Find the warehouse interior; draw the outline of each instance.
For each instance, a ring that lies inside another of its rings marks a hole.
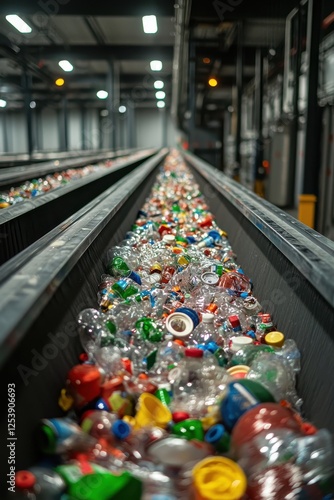
[[[241,302],[256,295],[263,308],[251,320],[269,324],[267,333],[277,333],[298,346],[287,359],[301,358],[301,366],[292,377],[298,391],[298,423],[309,438],[293,466],[306,468],[312,479],[301,486],[300,496],[282,496],[289,484],[286,480],[277,495],[248,493],[233,500],[330,500],[334,498],[333,440],[334,432],[334,339],[334,8],[331,0],[209,0],[128,0],[120,1],[54,0],[1,0],[0,9],[0,367],[3,390],[14,384],[17,423],[16,470],[29,469],[37,462],[53,474],[61,461],[77,464],[83,477],[91,465],[80,449],[42,458],[36,448],[35,427],[41,419],[63,418],[67,403],[70,417],[80,424],[83,413],[107,408],[99,399],[73,411],[67,392],[69,370],[77,363],[91,370],[95,359],[78,338],[80,312],[89,310],[112,319],[131,353],[125,360],[134,366],[134,326],[117,319],[135,304],[133,318],[141,306],[165,334],[168,315],[179,312],[202,326],[204,309],[197,314],[196,308],[202,299],[191,303],[192,283],[205,283],[213,317],[221,289],[211,296],[213,288],[231,273],[247,281],[247,291],[224,288],[233,314],[245,315]],[[144,477],[146,497],[125,489],[115,495],[98,489],[74,490],[61,488],[51,497],[50,483],[41,483],[42,493],[23,478],[17,498],[69,500],[117,500],[121,497],[138,500],[225,500],[207,492],[177,489],[172,463],[155,470],[149,459],[143,466],[140,457],[130,471],[137,478],[156,470],[165,478],[153,485]],[[172,262],[173,304],[154,312],[160,291],[170,283],[161,279],[168,262]],[[188,267],[198,266],[199,251],[206,264],[179,298]],[[122,303],[112,287],[119,279],[139,292]],[[146,265],[157,241],[176,254],[165,261],[160,257]],[[127,275],[110,268],[110,257],[118,252],[124,256]],[[142,391],[152,374],[147,368],[135,376],[129,372]],[[135,402],[138,394],[121,381],[121,397]],[[203,417],[203,437],[218,415],[213,412]],[[139,248],[146,245],[141,263],[123,249],[131,245],[134,256]],[[4,446],[0,454],[1,470],[8,468],[8,450]],[[124,423],[137,430],[136,415],[125,414]],[[289,412],[293,406],[290,400],[270,398]],[[9,433],[5,414],[0,420],[0,435]],[[119,468],[120,455],[115,455],[110,470]],[[167,439],[160,428],[153,440]],[[190,454],[202,449],[203,443],[196,442]],[[253,328],[242,324],[243,338]],[[255,337],[255,345],[265,344],[264,337]],[[173,424],[171,419],[162,430],[169,433]],[[273,343],[274,354],[285,344]],[[66,339],[66,348],[59,347],[59,339]],[[220,328],[228,322],[222,312]],[[46,474],[35,471],[38,482]],[[209,273],[213,283],[203,280]],[[189,486],[189,469],[184,479]]]
[[[333,74],[332,70],[333,14],[331,2],[324,0],[320,3],[284,1],[263,6],[262,2],[214,1],[208,5],[201,1],[125,2],[121,5],[112,4],[105,8],[101,2],[52,1],[12,2],[4,0],[1,6],[1,28],[0,90],[4,108],[0,108],[0,151],[4,163],[7,156],[69,151],[154,147],[180,145],[185,147],[265,197],[273,204],[297,211],[301,194],[312,194],[319,197],[314,225],[323,234],[332,238],[328,204],[333,188],[326,186],[326,178],[333,178],[330,138],[332,133]],[[31,31],[22,34],[5,19],[15,12],[21,15]],[[157,15],[158,27],[156,33],[145,33],[142,24],[143,15]],[[74,69],[64,72],[57,63],[68,60]],[[151,70],[150,61],[162,61],[162,70]],[[166,93],[164,97],[157,108],[156,91]],[[100,89],[109,93],[107,98],[99,99],[96,94]],[[154,88],[154,81],[163,82],[163,90]]]

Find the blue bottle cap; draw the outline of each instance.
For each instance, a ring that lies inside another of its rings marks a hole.
[[[222,437],[226,431],[225,432],[225,427],[221,424],[217,424],[213,426],[207,431],[207,432],[205,436],[205,441],[210,444],[213,444],[219,441]]]
[[[208,233],[209,236],[214,239],[214,240],[217,244],[221,239],[221,236],[219,232],[216,230],[210,230]]]
[[[212,341],[207,344],[206,345],[206,349],[212,353],[215,353],[218,349],[218,344]]]
[[[126,422],[122,420],[118,419],[120,420],[117,420],[112,424],[111,431],[114,435],[117,438],[122,440],[127,438],[130,434],[131,433],[131,429],[130,425]]]
[[[177,312],[181,312],[185,314],[190,317],[194,325],[194,329],[199,323],[199,317],[196,311],[190,308],[189,308],[181,307],[183,308],[178,308],[174,311]]]
[[[193,244],[196,243],[196,238],[192,236],[187,236],[186,238],[189,244]]]

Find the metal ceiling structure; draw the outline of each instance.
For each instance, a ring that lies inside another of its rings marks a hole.
[[[154,79],[163,79],[165,83],[166,105],[170,107],[172,100],[172,78],[177,98],[174,102],[174,115],[181,127],[190,105],[189,100],[191,94],[195,95],[196,105],[202,118],[209,109],[211,118],[217,119],[231,103],[233,89],[237,84],[237,59],[242,56],[242,74],[239,70],[239,84],[245,85],[255,77],[255,54],[259,48],[270,63],[280,64],[284,58],[281,49],[284,39],[285,18],[296,4],[297,0],[281,0],[277,2],[264,2],[260,0],[214,0],[208,3],[201,0],[126,0],[120,2],[60,0],[2,0],[0,7],[0,94],[5,94],[9,108],[23,107],[27,90],[36,103],[56,105],[65,94],[70,106],[72,102],[101,108],[105,105],[96,98],[96,90],[110,86],[110,75],[116,72],[119,101],[130,99],[139,105],[155,106]],[[18,13],[33,28],[30,34],[20,34],[6,21],[5,15]],[[147,35],[142,30],[141,16],[154,13],[157,17],[159,29],[156,34]],[[74,66],[73,73],[63,73],[57,62],[62,59],[68,59]],[[163,70],[158,73],[150,71],[149,62],[155,59],[162,60]],[[211,74],[219,80],[216,88],[210,88],[207,81]],[[176,47],[182,48],[183,57],[175,68]],[[58,89],[54,84],[57,77],[65,78],[65,85]],[[188,13],[186,17],[179,17],[183,10]],[[277,57],[267,55],[274,49]]]

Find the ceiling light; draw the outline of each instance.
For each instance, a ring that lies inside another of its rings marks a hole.
[[[209,64],[211,61],[211,59],[207,57],[204,57],[203,60],[204,65],[205,64]]]
[[[154,60],[150,62],[150,67],[152,71],[161,71],[162,69],[162,62],[159,60]]]
[[[21,33],[30,33],[32,32],[32,28],[24,21],[17,15],[7,15],[5,19]]]
[[[160,108],[164,108],[165,106],[165,102],[163,101],[157,101],[157,107]]]
[[[58,64],[63,70],[67,72],[71,72],[73,70],[73,66],[69,61],[65,60],[60,60]]]
[[[269,55],[274,56],[276,55],[276,50],[274,48],[270,48],[272,49],[269,49]]]
[[[234,107],[230,105],[229,105],[227,109],[229,111],[227,112],[233,113],[234,111]]]
[[[164,82],[160,80],[158,80],[154,82],[154,88],[156,89],[160,89],[164,88]]]
[[[142,20],[143,24],[143,29],[145,33],[150,34],[156,33],[158,31],[157,20],[155,15],[150,15],[148,16],[143,16]]]
[[[104,90],[99,90],[96,94],[99,99],[106,99],[108,96],[108,92]]]
[[[107,109],[103,109],[102,111],[101,109],[100,115],[104,117],[108,116],[109,113]]]
[[[56,78],[55,84],[58,86],[63,86],[65,82],[66,81],[62,78],[58,78],[57,80]]]
[[[126,112],[126,106],[122,105],[119,107],[119,113],[123,113],[122,114]]]
[[[216,78],[212,77],[213,78],[210,78],[208,82],[209,86],[214,87],[216,87],[218,84],[218,82]]]
[[[166,95],[164,91],[157,91],[155,95],[157,99],[164,99]]]
[[[30,108],[32,109],[36,108],[36,102],[35,101],[31,101],[30,104]]]
[[[0,108],[5,108],[7,104],[7,101],[3,99],[0,99]]]

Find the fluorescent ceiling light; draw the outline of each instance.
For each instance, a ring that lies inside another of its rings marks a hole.
[[[161,71],[162,69],[162,62],[158,60],[154,60],[150,62],[150,67],[152,71]]]
[[[158,80],[154,82],[154,88],[156,89],[160,89],[164,88],[164,82],[160,80]]]
[[[150,34],[156,33],[158,31],[157,20],[156,16],[154,15],[151,15],[147,16],[143,16],[142,20],[143,24],[143,29],[145,33]]]
[[[157,99],[164,99],[166,95],[164,91],[157,91],[155,95]]]
[[[74,69],[72,64],[68,61],[66,60],[62,60],[57,64],[66,72],[70,72]]]
[[[0,99],[0,108],[2,108],[6,107],[7,103],[7,101],[3,99]]]
[[[120,106],[119,107],[119,113],[125,113],[126,111],[126,106],[122,105]]]
[[[30,33],[32,32],[32,28],[22,19],[17,15],[7,15],[5,19],[21,33]]]
[[[101,90],[96,93],[98,94],[96,94],[99,99],[106,99],[108,96],[108,92],[104,90]]]
[[[164,108],[165,106],[165,102],[163,101],[158,101],[157,103],[157,107],[160,108]]]

